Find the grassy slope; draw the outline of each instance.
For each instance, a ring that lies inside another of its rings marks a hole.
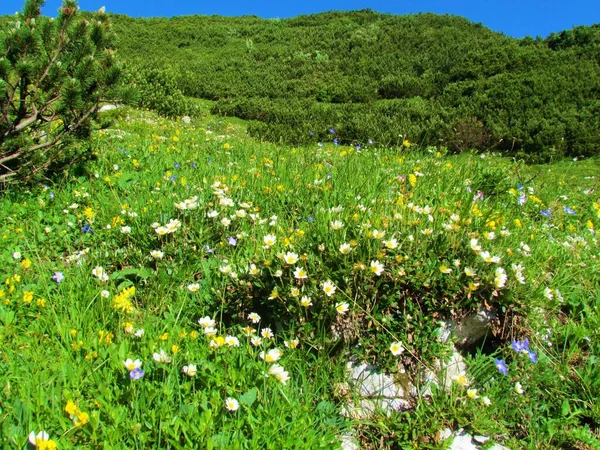
[[[559,448],[565,445],[594,445],[600,414],[596,400],[600,392],[596,373],[600,303],[597,237],[589,232],[589,223],[598,229],[598,161],[565,162],[555,166],[528,167],[489,155],[449,157],[378,149],[356,150],[332,146],[294,149],[256,142],[244,135],[243,124],[207,116],[189,126],[135,111],[126,112],[130,119],[117,121],[112,129],[96,133],[92,144],[97,157],[86,166],[87,175],[62,180],[42,190],[3,196],[1,212],[3,304],[0,308],[0,377],[6,394],[0,402],[3,441],[22,447],[29,431],[45,429],[64,447],[145,448],[152,446],[234,448],[335,448],[338,434],[351,424],[337,418],[341,399],[335,383],[344,379],[339,342],[326,332],[331,325],[361,341],[364,357],[396,372],[398,361],[415,370],[449,350],[433,338],[440,317],[463,313],[486,301],[506,312],[496,336],[501,342],[529,336],[540,361],[535,366],[502,345],[468,360],[468,376],[480,399],[469,398],[464,387],[456,385],[450,394],[436,391],[430,401],[421,400],[415,413],[401,420],[398,414],[359,425],[364,443],[386,441],[392,447],[436,448],[435,433],[445,426],[461,426],[475,432],[506,436],[510,448]],[[277,336],[263,345],[284,350],[280,363],[291,376],[286,386],[262,374],[268,368],[243,333],[249,312],[258,311]],[[500,254],[510,278],[507,287],[496,298],[486,286],[493,284],[494,270],[468,248],[473,236],[494,254]],[[241,346],[211,350],[197,321],[206,314],[216,319],[220,335],[238,336]],[[225,229],[218,220],[240,209],[246,201],[264,217],[279,216],[275,225],[253,223],[246,215]],[[299,284],[277,252],[297,251],[310,278]],[[391,251],[369,235],[367,224],[399,239],[399,247]],[[182,228],[160,239],[150,225],[179,217]],[[145,374],[142,380],[130,381],[122,361],[140,357]],[[77,428],[64,409],[70,399],[90,420]],[[130,311],[125,302],[117,310],[113,299],[127,286],[137,287]],[[215,181],[237,203],[233,209],[221,206],[213,193]],[[470,297],[462,267],[475,266],[479,285]],[[173,205],[198,194],[200,209],[181,213]],[[298,287],[315,302],[308,312],[300,306],[291,289]],[[377,258],[386,265],[381,278],[359,267]],[[526,285],[517,284],[509,263],[523,263]],[[389,354],[389,344],[400,339],[408,350],[399,359]],[[340,288],[332,299],[324,295],[320,283],[330,279]],[[507,378],[498,375],[493,360],[503,356],[510,368]],[[523,207],[517,206],[517,183],[524,183],[529,198]],[[241,409],[234,413],[223,410],[226,396],[240,400]],[[341,243],[355,241],[356,249],[345,258],[337,251]],[[65,258],[89,247],[80,263],[65,264]],[[409,204],[433,207],[431,223],[426,214],[409,209]],[[191,378],[182,373],[182,365],[197,364],[198,376]],[[91,271],[100,265],[111,275],[101,283]],[[277,235],[276,248],[262,248],[266,233]],[[455,232],[444,229],[453,213],[461,215]],[[227,264],[239,274],[240,283],[218,270]],[[246,274],[251,261],[262,270],[258,279]],[[166,364],[152,359],[163,348],[172,361]],[[393,297],[398,290],[419,292],[424,297]],[[337,317],[334,306],[347,301],[349,312]],[[342,232],[332,232],[329,223],[336,219],[345,223]],[[524,396],[510,394],[517,380],[526,388]],[[523,241],[532,248],[529,258],[518,252]],[[295,351],[284,346],[296,336],[301,342]],[[473,204],[472,196],[481,189],[486,200]],[[164,258],[153,261],[149,251],[161,249]],[[66,276],[60,284],[50,279],[57,270]],[[552,209],[552,220],[539,215],[546,208]],[[454,270],[448,275],[439,272],[445,263]],[[214,209],[221,213],[215,220],[205,215]],[[491,399],[491,407],[481,405],[484,395]],[[496,240],[485,240],[491,230],[497,232]],[[80,231],[87,222],[95,234]],[[551,288],[552,301],[544,296],[544,288]],[[564,213],[565,205],[574,209],[578,215]],[[121,226],[131,226],[131,234],[122,234]],[[454,258],[461,258],[461,268],[452,266]],[[141,339],[130,333],[144,328]],[[342,205],[341,213],[327,210]],[[502,228],[512,232],[500,238]]]

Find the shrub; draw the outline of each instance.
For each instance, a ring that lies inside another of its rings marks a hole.
[[[79,15],[77,1],[65,0],[56,19],[41,16],[42,0],[26,0],[23,12],[17,14],[16,20],[3,26],[0,36],[0,181],[27,180],[44,173],[57,164],[70,163],[81,154],[77,146],[69,145],[75,140],[87,137],[90,131],[90,120],[94,118],[100,102],[113,101],[119,97],[118,86],[122,72],[114,57],[113,38],[107,18],[102,9],[86,19]]]

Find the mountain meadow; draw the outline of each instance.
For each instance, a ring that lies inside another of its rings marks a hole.
[[[82,13],[74,0],[65,0],[56,19],[40,15],[42,0],[27,0],[22,13],[0,18],[0,438],[3,448],[74,449],[559,449],[592,450],[600,447],[600,25],[581,26],[545,37],[514,39],[458,17],[427,14],[396,16],[369,11],[333,12],[282,19],[206,16],[139,19],[99,11]]]

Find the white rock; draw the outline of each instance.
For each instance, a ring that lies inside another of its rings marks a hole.
[[[341,436],[341,449],[344,450],[360,450],[360,447],[356,438],[352,433],[347,433]]]
[[[112,104],[106,104],[108,105],[104,105],[98,109],[99,112],[103,112],[113,110],[118,108],[119,106]]]
[[[470,435],[459,430],[458,434],[456,434],[448,450],[478,450],[477,446],[473,444],[472,439]]]

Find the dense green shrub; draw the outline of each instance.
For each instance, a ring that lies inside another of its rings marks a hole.
[[[14,21],[4,23],[0,32],[0,181],[30,179],[60,164],[70,163],[81,155],[80,147],[66,144],[89,136],[90,124],[101,102],[112,101],[121,97],[122,92],[118,92],[121,70],[114,57],[113,37],[107,17],[102,10],[86,18],[79,15],[77,2],[73,0],[64,0],[56,20],[41,16],[42,0],[28,0],[22,13],[18,13]]]
[[[402,135],[423,146],[443,144],[456,153],[473,148],[492,149],[531,160],[546,160],[557,157],[598,154],[600,148],[597,106],[600,93],[600,56],[598,52],[598,26],[580,27],[541,39],[512,39],[458,17],[427,14],[396,16],[366,11],[334,12],[282,20],[266,20],[253,17],[232,18],[197,16],[166,19],[133,19],[122,16],[113,17],[120,36],[120,51],[126,59],[150,70],[168,70],[159,83],[188,96],[218,101],[213,111],[262,122],[248,127],[251,133],[265,139],[295,143],[320,141],[330,137],[326,132],[329,127],[336,126],[338,142],[363,143],[373,138],[386,145],[396,145]],[[168,103],[176,107],[183,103],[180,96]]]

